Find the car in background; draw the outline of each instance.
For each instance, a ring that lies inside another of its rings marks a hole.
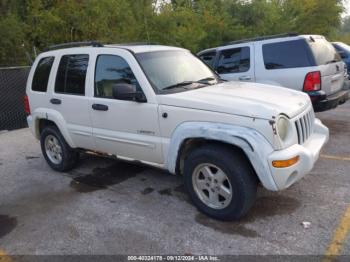
[[[345,64],[346,64],[347,68],[348,76],[350,73],[350,46],[344,43],[340,42],[332,42],[332,44],[339,54]]]
[[[347,72],[345,83],[345,88],[348,89],[350,88],[350,46],[344,43],[340,42],[332,42],[332,44],[335,48],[341,57],[344,63],[346,64]]]
[[[234,80],[256,82],[284,87],[305,92],[310,96],[315,111],[318,112],[328,110],[336,107],[348,99],[348,91],[343,89],[345,68],[340,56],[330,42],[327,41],[324,36],[314,35],[302,35],[287,33],[289,34],[274,35],[231,42],[225,45],[219,47],[207,49],[198,53],[199,58],[216,71],[222,79],[230,81]]]

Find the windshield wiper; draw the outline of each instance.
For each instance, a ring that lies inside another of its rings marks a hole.
[[[212,77],[206,77],[208,78],[199,79],[201,80],[196,81],[196,83],[200,83],[209,84],[210,81],[216,80],[216,78]]]
[[[176,88],[184,86],[190,85],[196,82],[192,81],[184,81],[173,85],[168,86],[162,89],[163,90],[167,90]]]
[[[161,90],[167,90],[176,88],[190,85],[195,83],[207,85],[211,84],[209,82],[217,79],[212,77],[208,77],[195,81],[185,81],[172,85],[166,87]]]

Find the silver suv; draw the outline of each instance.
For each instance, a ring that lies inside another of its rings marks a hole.
[[[235,80],[256,82],[280,86],[306,92],[310,97],[315,111],[323,111],[334,108],[348,99],[348,91],[342,90],[344,83],[345,64],[342,62],[341,58],[334,48],[323,36],[311,35],[283,34],[263,37],[232,42],[226,45],[201,51],[197,55],[211,67],[218,72],[223,79],[230,81]]]

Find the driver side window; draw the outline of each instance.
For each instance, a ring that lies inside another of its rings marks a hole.
[[[113,98],[113,86],[123,83],[128,84],[134,85],[137,91],[141,91],[141,88],[138,82],[131,69],[127,63],[124,59],[118,56],[114,55],[99,55],[97,58],[95,72],[95,86],[94,90],[95,94],[95,97],[109,98]]]

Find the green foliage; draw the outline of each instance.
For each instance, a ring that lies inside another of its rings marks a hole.
[[[1,17],[0,22],[0,66],[5,65],[12,65],[17,63],[22,64],[25,62],[24,41],[24,36],[23,25],[15,15],[10,14]]]
[[[220,45],[229,41],[255,36],[288,32],[308,33],[321,34],[333,38],[339,35],[350,35],[350,19],[345,20],[343,27],[339,30],[343,8],[341,0],[190,0],[136,0],[132,1],[126,0],[0,0],[0,65],[18,65],[27,63],[26,53],[34,55],[34,48],[39,51],[52,44],[75,41],[94,40],[111,43],[130,42],[157,42],[163,44],[181,46],[189,49],[195,52],[201,49]]]

